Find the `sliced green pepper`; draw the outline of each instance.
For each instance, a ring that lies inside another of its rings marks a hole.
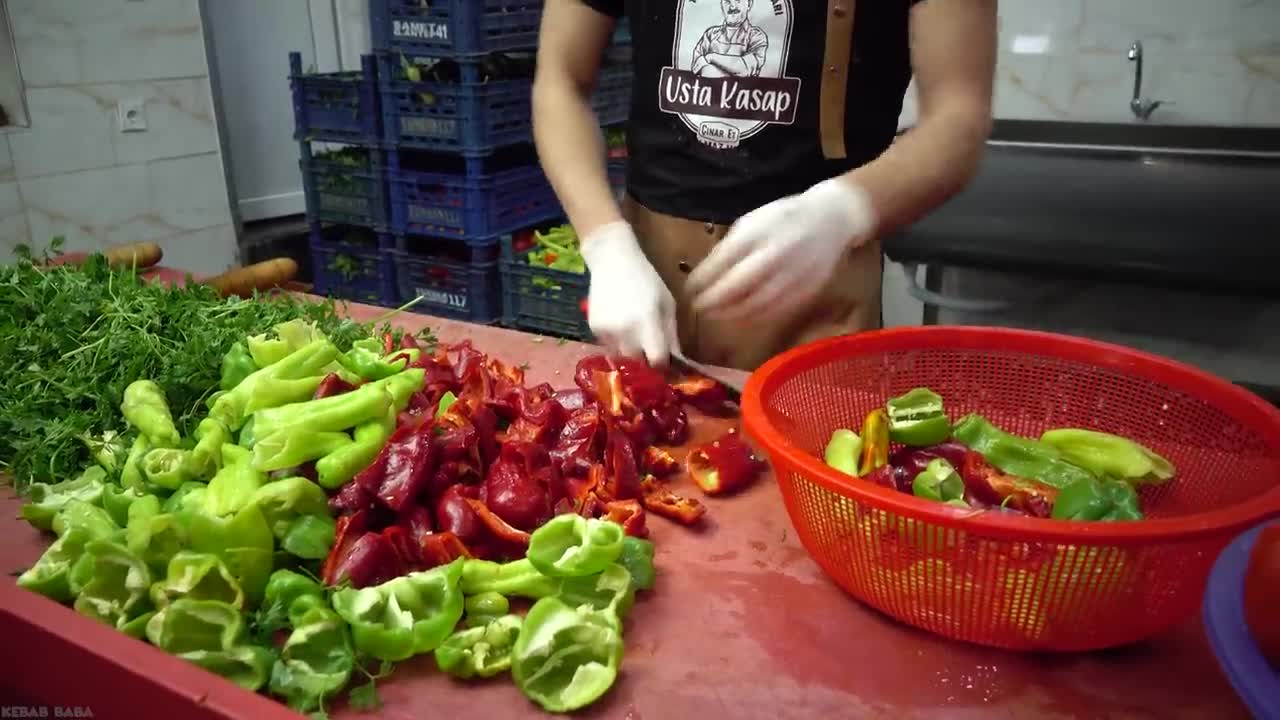
[[[655,586],[656,578],[654,563],[655,547],[651,541],[630,536],[626,536],[623,541],[622,550],[616,562],[626,569],[630,574],[634,588],[638,590],[651,590]]]
[[[274,536],[260,508],[251,503],[229,518],[218,517],[206,512],[194,511],[187,513],[190,532],[191,550],[215,554],[221,558],[245,594],[247,607],[255,607],[260,603],[273,567]]]
[[[960,421],[954,428],[953,435],[956,440],[970,449],[979,453],[992,465],[1007,474],[1039,482],[1061,490],[1081,480],[1096,479],[1092,473],[1065,460],[1056,449],[1038,441],[1013,435],[998,428],[979,415],[971,414]]]
[[[189,465],[186,469],[188,477],[203,480],[207,480],[213,477],[223,466],[222,446],[230,441],[231,433],[224,423],[214,417],[207,417],[198,424],[195,434],[197,442],[188,458]]]
[[[830,467],[851,476],[857,476],[859,460],[863,445],[862,439],[853,430],[843,429],[837,429],[832,435],[824,450],[824,461]]]
[[[914,478],[912,486],[915,497],[966,507],[969,505],[964,501],[965,485],[963,479],[952,465],[944,458],[935,458],[929,462],[925,469]]]
[[[73,567],[82,556],[86,545],[94,539],[85,528],[71,528],[48,547],[36,563],[17,578],[17,585],[61,603],[69,603],[76,597],[71,588],[70,578]]]
[[[448,638],[433,652],[439,670],[463,679],[475,677],[490,678],[510,669],[514,645],[523,624],[523,619],[516,615],[503,615],[481,626],[459,631]]]
[[[367,338],[353,343],[352,348],[346,353],[339,357],[340,364],[346,369],[366,381],[375,381],[390,377],[405,370],[408,364],[405,358],[392,363],[389,358],[384,358],[382,354],[382,344],[375,338]]]
[[[106,473],[102,468],[94,466],[87,469],[77,478],[52,485],[41,483],[33,483],[28,490],[28,502],[23,505],[20,511],[21,517],[37,528],[43,530],[52,530],[52,523],[59,512],[72,500],[79,500],[92,504],[100,504],[105,490]]]
[[[556,597],[571,607],[588,606],[595,610],[609,613],[620,619],[624,618],[633,605],[636,588],[628,571],[620,565],[614,564],[607,567],[600,573],[595,575],[564,578]]]
[[[340,488],[354,478],[359,472],[373,463],[394,430],[394,417],[389,412],[387,418],[371,420],[356,427],[353,442],[340,448],[318,460],[316,464],[317,481],[323,487],[332,491]]]
[[[172,513],[192,510],[204,506],[204,497],[207,491],[207,484],[195,481],[188,481],[181,484],[169,497],[165,498],[161,504],[161,513]]]
[[[577,577],[597,574],[616,561],[622,550],[624,534],[622,527],[616,523],[595,519],[588,520],[577,514],[563,514],[552,519],[532,533],[526,557],[539,572],[549,577]]]
[[[258,505],[261,509],[276,538],[282,540],[296,519],[307,515],[318,515],[329,516],[326,493],[318,485],[304,477],[292,477],[264,484],[251,495],[250,501]]]
[[[1053,507],[1052,518],[1063,520],[1090,521],[1130,521],[1143,519],[1136,490],[1127,482],[1112,479],[1100,480],[1088,478],[1067,486],[1059,492]]]
[[[495,592],[487,592],[465,598],[464,604],[465,614],[464,624],[468,627],[477,627],[485,625],[509,613],[510,609],[510,604],[507,598]]]
[[[327,557],[335,540],[336,522],[332,517],[326,514],[305,515],[295,519],[289,526],[283,537],[280,538],[280,546],[282,550],[304,560],[322,560]]]
[[[617,620],[608,615],[585,608],[574,608],[555,598],[548,597],[536,602],[527,615],[512,652],[512,673],[517,686],[529,698],[549,712],[571,712],[595,702],[609,690],[615,681],[623,653],[623,643]]]
[[[346,588],[335,593],[332,600],[334,610],[351,626],[355,649],[380,660],[395,662],[434,650],[449,636],[463,615],[464,599],[459,586],[463,562],[461,558],[447,565],[397,578],[378,586],[360,589]]]
[[[299,616],[294,623],[294,628],[281,651],[281,656],[272,669],[269,686],[271,692],[285,699],[290,707],[301,712],[316,710],[329,698],[337,694],[349,682],[355,663],[346,625],[333,611],[323,607],[316,607]]]
[[[247,338],[247,345],[248,351],[256,367],[263,368],[271,366],[287,357],[291,352],[288,342],[282,339],[270,339],[265,333]]]
[[[130,637],[141,640],[146,640],[145,630],[150,621],[157,613],[154,611],[148,611],[130,620],[119,628],[121,632]]]
[[[94,458],[95,462],[107,472],[113,478],[123,463],[127,452],[122,439],[115,431],[108,431],[99,436],[93,436],[86,433],[80,436],[82,440]]]
[[[385,385],[377,383],[369,383],[353,391],[339,395],[262,410],[254,414],[254,435],[259,438],[265,438],[278,432],[286,431],[316,433],[345,431],[372,420],[385,418],[394,400]]]
[[[269,679],[275,658],[271,650],[263,647],[248,645],[241,645],[225,650],[200,650],[181,653],[179,657],[229,680],[244,689],[255,692],[265,685]]]
[[[104,508],[76,499],[71,499],[55,517],[52,526],[53,531],[60,537],[73,528],[82,528],[88,531],[91,537],[96,540],[109,539],[116,535],[121,529]]]
[[[86,582],[72,584],[83,586],[74,603],[75,611],[121,629],[129,620],[147,611],[147,594],[151,582],[150,574],[145,562],[119,543],[103,540],[95,540],[86,544],[84,559],[92,575]]]
[[[148,438],[153,447],[176,448],[182,440],[175,425],[162,389],[155,382],[148,380],[138,380],[126,387],[120,409],[127,422]]]
[[[170,653],[179,655],[192,652],[228,650],[240,644],[246,631],[241,611],[227,603],[211,600],[179,599],[157,612],[146,625],[145,632],[147,639],[154,645]]]
[[[250,354],[244,342],[236,342],[224,356],[221,365],[220,389],[225,392],[233,390],[237,386],[246,378],[259,369]]]
[[[943,406],[943,399],[935,392],[927,388],[916,388],[903,395],[890,399],[886,406],[888,418],[890,438],[894,441],[910,446],[925,447],[943,443],[951,435],[951,427]]]
[[[445,415],[451,407],[455,404],[458,399],[456,395],[451,391],[446,391],[441,397],[439,401],[435,417],[439,418]]]
[[[264,488],[267,478],[266,474],[253,469],[251,462],[237,462],[223,467],[211,480],[203,497],[203,505],[204,511],[217,516],[233,515],[254,501],[259,491]]]
[[[191,452],[186,450],[159,447],[148,451],[142,462],[143,473],[148,483],[167,490],[176,490],[184,482],[193,479],[188,474]]]
[[[1088,430],[1067,428],[1047,431],[1040,438],[1040,442],[1057,450],[1068,461],[1100,476],[1108,476],[1137,483],[1163,484],[1177,473],[1172,463],[1148,448],[1127,438],[1111,434]]]
[[[351,437],[345,432],[314,432],[307,430],[286,429],[261,439],[254,445],[253,468],[261,472],[273,472],[296,467],[306,462],[319,459],[353,442]]]
[[[318,582],[296,572],[286,569],[280,569],[272,573],[266,586],[264,600],[267,605],[279,607],[284,613],[290,613],[291,609],[299,598],[306,597],[323,598],[324,588]]]
[[[540,573],[527,558],[504,563],[469,558],[464,561],[460,586],[464,595],[469,596],[492,592],[508,597],[521,597],[535,600],[555,594],[559,588],[559,582]]]
[[[150,593],[154,605],[160,609],[179,599],[212,600],[226,603],[238,609],[244,609],[244,595],[238,583],[221,559],[212,554],[185,552],[176,553],[169,563],[166,578],[152,585]]]
[[[161,576],[166,573],[170,560],[189,544],[188,527],[177,514],[159,512],[158,499],[151,496],[134,503],[130,510],[125,535],[127,547],[142,559],[154,573]]]
[[[862,443],[861,453],[859,457],[857,472],[857,477],[866,477],[876,470],[888,464],[890,441],[888,425],[888,418],[885,410],[877,408],[869,413],[864,422],[861,435]]]
[[[138,434],[131,446],[121,471],[120,481],[122,486],[132,489],[138,492],[145,493],[149,490],[143,470],[143,460],[151,448],[150,442],[144,434]]]
[[[120,527],[126,526],[128,521],[128,512],[133,503],[149,495],[132,488],[126,488],[110,483],[105,485],[102,500],[102,505],[114,523]]]

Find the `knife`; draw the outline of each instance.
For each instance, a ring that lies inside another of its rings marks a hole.
[[[673,352],[671,356],[673,365],[683,371],[696,373],[713,380],[722,386],[731,402],[740,405],[743,388],[743,384],[735,379],[726,379],[724,375],[726,370],[702,364],[691,360],[677,352]]]

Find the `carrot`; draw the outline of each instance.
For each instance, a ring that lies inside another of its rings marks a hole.
[[[297,262],[290,258],[278,258],[246,267],[234,269],[203,282],[211,286],[223,296],[249,296],[256,290],[262,291],[277,287],[292,280],[298,271]]]
[[[140,242],[105,249],[103,253],[109,265],[116,268],[128,268],[135,267],[139,270],[153,266],[159,263],[163,256],[163,252],[160,246],[153,242]]]

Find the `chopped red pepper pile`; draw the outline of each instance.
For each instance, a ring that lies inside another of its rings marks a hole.
[[[406,573],[443,564],[461,556],[501,559],[523,556],[531,532],[557,514],[572,513],[619,522],[629,535],[646,536],[646,510],[688,525],[698,522],[707,509],[698,500],[676,495],[662,479],[680,470],[677,460],[656,445],[679,445],[688,438],[688,420],[683,403],[714,407],[717,385],[683,382],[678,393],[660,373],[640,362],[595,356],[582,359],[575,371],[576,390],[555,391],[547,384],[526,388],[523,371],[487,357],[466,342],[421,355],[411,366],[425,369],[426,383],[399,418],[397,428],[375,461],[329,501],[338,518],[335,544],[324,565],[323,580],[332,585],[348,579],[355,588],[374,585]],[[446,392],[458,398],[437,418],[437,409]]]

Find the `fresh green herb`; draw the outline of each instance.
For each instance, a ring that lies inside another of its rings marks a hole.
[[[569,342],[570,341],[566,338],[560,337],[562,338],[558,338],[557,342],[557,346],[563,346],[568,344]]]
[[[362,661],[356,665],[369,681],[350,690],[348,696],[348,704],[354,709],[361,712],[369,712],[376,711],[383,705],[377,690],[377,682],[391,675],[394,669],[394,664],[387,661],[381,661],[377,673],[371,673]]]

